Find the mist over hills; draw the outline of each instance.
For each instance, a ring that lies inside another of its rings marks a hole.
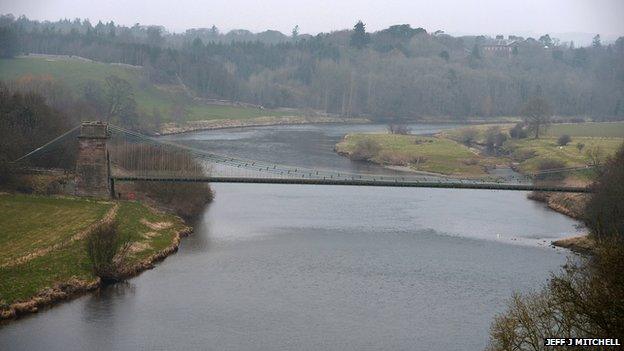
[[[534,38],[520,35],[490,36],[452,36],[441,31],[431,32],[402,23],[369,34],[363,22],[350,29],[315,35],[300,34],[295,29],[289,35],[271,30],[255,33],[242,29],[221,33],[218,28],[189,29],[182,33],[168,33],[163,26],[120,26],[112,22],[92,24],[87,20],[34,21],[5,14],[0,19],[3,58],[29,53],[79,56],[99,61],[143,66],[146,80],[153,84],[183,84],[199,97],[244,102],[269,108],[284,107],[315,110],[351,117],[363,116],[378,119],[414,119],[434,117],[461,119],[473,116],[486,117],[519,115],[524,104],[531,96],[542,95],[549,101],[555,114],[563,116],[578,116],[599,119],[624,119],[624,37],[608,43],[598,36],[592,37],[591,45],[583,47],[569,41],[546,34]]]

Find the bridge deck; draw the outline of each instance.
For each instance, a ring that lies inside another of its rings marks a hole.
[[[110,178],[115,182],[134,181],[163,182],[201,182],[224,183],[244,183],[267,184],[290,184],[313,185],[337,185],[360,186],[397,187],[443,188],[456,189],[475,189],[498,190],[534,191],[553,192],[588,193],[592,190],[586,187],[577,187],[548,185],[493,183],[461,182],[446,181],[442,182],[420,181],[401,181],[333,179],[303,178],[262,178],[240,177],[159,177],[131,176],[114,176]]]

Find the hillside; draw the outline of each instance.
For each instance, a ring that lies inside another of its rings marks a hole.
[[[8,34],[7,57],[30,53],[81,56],[101,62],[116,62],[144,67],[146,79],[140,84],[169,84],[162,92],[166,94],[181,92],[180,82],[202,98],[245,102],[251,106],[313,110],[345,117],[361,117],[385,121],[400,119],[404,120],[486,118],[521,115],[530,97],[543,96],[555,116],[609,121],[624,120],[623,72],[624,36],[612,43],[601,43],[599,39],[590,47],[577,47],[546,34],[531,39],[513,35],[490,37],[482,35],[458,37],[400,24],[373,32],[366,32],[365,23],[357,22],[353,29],[287,39],[280,33],[269,31],[256,35],[244,30],[238,30],[222,35],[212,29],[199,29],[177,34],[166,33],[161,27],[120,26],[111,22],[94,27],[86,20],[46,22],[4,16],[4,27]],[[188,119],[220,118],[225,114],[241,118],[281,113],[240,109],[223,111],[189,106]],[[153,91],[137,97],[147,109],[170,105],[150,96],[158,95]]]
[[[183,85],[156,85],[149,82],[141,67],[121,64],[111,64],[92,61],[84,58],[64,56],[48,56],[39,55],[6,59],[0,59],[0,81],[27,79],[30,77],[52,79],[60,82],[71,90],[73,94],[80,96],[87,82],[94,81],[104,86],[106,77],[113,75],[129,82],[132,87],[139,111],[150,114],[157,110],[162,115],[164,122],[173,120],[172,111],[178,106],[184,106],[184,111],[180,114],[185,115],[182,121],[190,121],[224,119],[233,119],[238,120],[269,116],[279,117],[293,114],[292,110],[288,112],[250,107],[243,107],[205,104],[194,100],[186,94]]]

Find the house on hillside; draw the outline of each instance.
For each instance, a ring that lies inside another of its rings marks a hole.
[[[481,48],[481,52],[486,56],[510,57],[517,48],[519,44],[517,40],[509,38],[510,39],[505,39],[501,34],[494,39],[487,40],[482,44]]]

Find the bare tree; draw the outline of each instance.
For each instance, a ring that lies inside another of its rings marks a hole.
[[[540,132],[546,130],[550,123],[552,113],[550,105],[543,97],[535,96],[528,100],[523,109],[522,114],[525,116],[525,120],[529,131],[534,133],[534,137],[538,139],[540,135]]]
[[[129,116],[135,114],[136,104],[134,97],[133,89],[129,82],[114,75],[106,77],[106,94],[107,110],[109,121],[113,116],[122,119],[128,119]]]
[[[587,149],[586,153],[589,160],[589,165],[595,167],[597,167],[601,165],[603,161],[604,155],[602,148],[598,145],[595,145]]]

